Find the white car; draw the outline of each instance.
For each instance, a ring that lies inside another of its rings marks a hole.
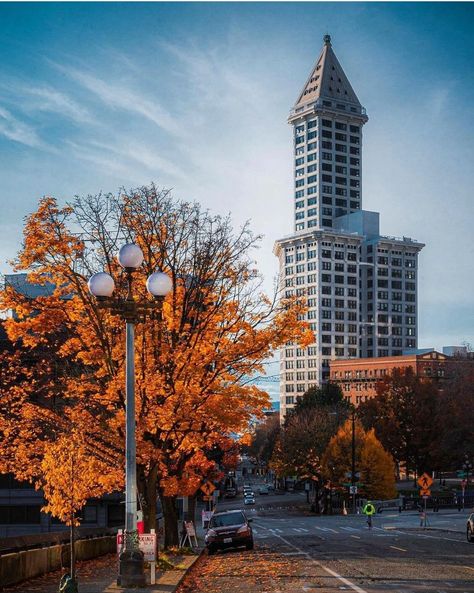
[[[255,504],[255,498],[252,492],[252,495],[246,495],[244,498],[244,505],[251,505]]]

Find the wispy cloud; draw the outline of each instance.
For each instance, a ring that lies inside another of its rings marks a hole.
[[[122,85],[118,82],[106,82],[98,77],[81,70],[70,67],[65,67],[59,64],[55,63],[55,67],[98,98],[109,107],[120,109],[131,113],[138,114],[150,121],[160,128],[175,136],[183,136],[183,130],[174,117],[162,107],[159,104],[155,99],[151,100],[131,89],[126,85]]]
[[[90,123],[95,121],[88,109],[72,98],[65,92],[45,83],[34,84],[10,78],[9,80],[3,80],[0,84],[0,89],[4,101],[15,108],[29,114],[40,112],[52,113],[57,116],[63,116],[79,124]]]
[[[110,151],[105,151],[71,141],[67,141],[66,144],[72,150],[74,157],[81,160],[92,164],[96,169],[100,170],[102,175],[108,175],[115,174],[122,180],[126,179],[135,181],[137,178],[137,171],[128,163],[116,158]]]
[[[231,48],[216,45],[209,47],[195,45],[190,49],[184,51],[181,46],[167,42],[160,42],[161,47],[178,60],[181,65],[181,70],[176,70],[186,82],[186,88],[191,89],[197,96],[199,103],[213,103],[215,107],[223,106],[227,108],[233,105],[241,105],[250,104],[254,108],[259,105],[265,96],[264,88],[255,71],[251,70],[240,60],[242,56],[240,52],[236,56]]]
[[[133,164],[140,165],[147,170],[151,177],[164,174],[176,178],[183,178],[184,174],[174,163],[156,154],[155,150],[151,147],[145,146],[142,142],[134,141],[124,138],[118,138],[114,144],[106,143],[93,140],[86,144],[82,144],[73,142],[68,142],[74,151],[77,157],[83,160],[94,163],[100,168],[106,166],[108,170],[121,171],[125,173],[130,177],[136,177],[140,174],[136,167],[134,170]],[[135,174],[130,174],[132,170]]]
[[[0,108],[0,134],[1,134],[11,140],[32,147],[39,147],[42,143],[34,128],[16,118],[7,110],[1,107]]]
[[[84,107],[79,104],[64,93],[52,88],[45,86],[40,87],[33,87],[27,88],[23,91],[35,98],[34,108],[41,111],[47,111],[55,113],[59,113],[79,123],[86,123],[94,121],[89,111]]]

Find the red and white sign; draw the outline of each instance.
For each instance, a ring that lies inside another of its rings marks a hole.
[[[144,534],[139,534],[139,546],[140,550],[144,553],[144,560],[148,562],[152,562],[156,561],[156,533],[148,533]],[[117,554],[120,554],[124,541],[124,535],[121,529],[117,535]]]
[[[205,528],[205,523],[208,523],[210,520],[213,514],[213,512],[211,511],[207,511],[203,510],[201,514],[202,518],[202,527]]]

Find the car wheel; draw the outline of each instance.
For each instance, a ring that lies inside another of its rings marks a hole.
[[[471,528],[472,527],[468,526],[467,531],[467,541],[473,543],[474,541],[474,539]]]
[[[215,554],[216,550],[214,548],[210,547],[208,547],[208,555],[210,556]]]
[[[248,550],[252,550],[254,549],[254,545],[253,541],[246,544],[246,549]]]

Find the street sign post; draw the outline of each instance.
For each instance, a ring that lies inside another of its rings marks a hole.
[[[425,472],[418,478],[417,482],[420,487],[420,495],[424,501],[424,510],[422,518],[422,522],[425,529],[427,525],[427,499],[431,496],[431,492],[430,487],[433,483],[433,479],[430,475]]]
[[[206,495],[202,498],[208,503],[208,507],[209,511],[211,508],[212,493],[216,490],[216,487],[212,482],[208,481],[203,484],[200,488],[204,495]]]
[[[157,538],[157,534],[153,528],[150,533],[141,533],[138,535],[139,539],[139,549],[143,552],[145,561],[150,563],[151,571],[151,584],[155,584],[156,582]],[[116,541],[117,550],[117,554],[119,557],[124,545],[124,537],[123,530],[118,530]]]
[[[216,488],[212,482],[205,482],[200,488],[203,493],[207,496],[210,496]]]
[[[425,472],[419,478],[417,482],[421,489],[428,489],[433,483],[433,478],[428,474]]]
[[[213,512],[211,511],[202,510],[201,514],[202,522],[202,527],[204,530],[207,526],[213,514]]]

